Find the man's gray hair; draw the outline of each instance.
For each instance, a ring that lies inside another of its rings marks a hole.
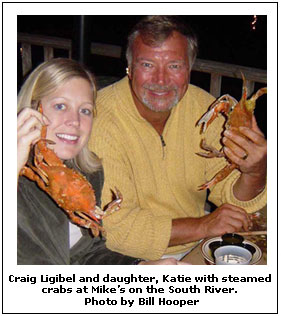
[[[174,30],[185,36],[188,42],[188,48],[189,70],[190,72],[197,55],[198,47],[197,38],[193,31],[180,17],[174,16],[147,16],[140,20],[131,31],[128,37],[128,42],[126,54],[127,62],[130,68],[132,61],[132,50],[135,39],[140,35],[144,43],[149,46],[154,47],[158,46],[162,43],[171,35]]]

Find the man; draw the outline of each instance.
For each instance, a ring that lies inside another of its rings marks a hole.
[[[227,160],[218,158],[208,159],[196,156],[201,139],[199,128],[195,128],[196,123],[214,99],[211,95],[197,87],[189,85],[190,73],[197,51],[197,41],[191,30],[172,16],[149,16],[139,22],[130,34],[127,51],[128,69],[129,76],[99,92],[97,108],[97,117],[94,123],[92,136],[89,143],[91,149],[102,158],[105,174],[105,183],[103,195],[103,204],[107,204],[112,198],[107,193],[116,186],[124,194],[124,201],[119,211],[104,220],[104,225],[107,232],[107,246],[112,250],[136,257],[153,260],[172,255],[179,259],[187,253],[195,243],[203,238],[221,235],[225,233],[249,229],[251,221],[247,213],[258,210],[266,205],[266,140],[254,121],[253,129],[244,129],[240,131],[245,137],[233,132],[225,133],[223,138],[224,150],[227,157],[238,165],[240,170],[236,170],[223,181],[212,188],[208,199],[220,207],[208,215],[203,214],[207,191],[197,191],[198,186],[210,179],[225,166]],[[221,117],[213,122],[206,134],[206,142],[219,149],[223,121]],[[243,159],[247,153],[247,159]]]

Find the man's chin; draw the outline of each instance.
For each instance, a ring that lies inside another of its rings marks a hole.
[[[155,112],[165,112],[169,111],[178,103],[177,101],[173,101],[168,103],[166,102],[162,104],[149,102],[145,102],[144,104],[151,110]]]

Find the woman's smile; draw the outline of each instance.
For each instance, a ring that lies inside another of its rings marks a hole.
[[[61,141],[65,143],[67,143],[71,145],[72,144],[77,144],[78,140],[79,140],[79,136],[71,134],[61,133],[56,133],[57,138]]]

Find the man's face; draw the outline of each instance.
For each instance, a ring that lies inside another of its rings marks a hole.
[[[188,42],[184,36],[177,32],[173,32],[172,35],[157,47],[151,47],[144,44],[140,36],[136,38],[133,46],[132,67],[129,73],[129,77],[131,80],[131,84],[133,92],[133,97],[136,105],[142,107],[144,106],[155,112],[164,112],[168,111],[179,102],[184,95],[187,89],[189,80],[189,67],[187,49]]]

